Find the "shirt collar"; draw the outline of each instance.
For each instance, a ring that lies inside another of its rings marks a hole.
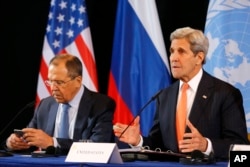
[[[80,88],[80,89],[75,96],[69,103],[71,107],[76,108],[78,108],[80,101],[84,91],[84,87],[83,84]]]
[[[203,72],[203,71],[201,68],[198,73],[188,82],[188,84],[191,90],[193,90],[195,93],[197,91],[199,83],[201,79]],[[180,80],[180,82],[179,89],[180,89],[183,83],[184,82]]]

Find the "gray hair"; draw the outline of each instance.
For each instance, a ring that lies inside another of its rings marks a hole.
[[[178,39],[185,38],[190,44],[190,48],[193,53],[196,54],[199,52],[203,52],[205,56],[204,61],[201,63],[205,64],[206,56],[208,51],[209,43],[208,39],[201,30],[195,29],[188,27],[182,27],[184,28],[179,28],[172,32],[170,36],[170,41],[175,40],[173,39]]]

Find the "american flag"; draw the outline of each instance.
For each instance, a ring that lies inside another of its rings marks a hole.
[[[37,93],[36,100],[37,104],[41,99],[50,95],[50,89],[46,86],[44,82],[47,78],[48,64],[51,58],[53,58],[56,54],[61,53],[69,53],[73,55],[78,56],[82,62],[83,66],[83,84],[90,89],[94,91],[98,91],[97,76],[96,70],[96,66],[92,44],[91,34],[89,25],[88,21],[88,17],[86,7],[85,0],[52,0],[50,5],[50,9],[48,17],[48,22],[45,35],[44,40],[40,70],[38,78]]]

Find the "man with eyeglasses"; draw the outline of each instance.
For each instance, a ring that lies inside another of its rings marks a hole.
[[[26,128],[21,131],[25,134],[21,137],[13,133],[9,136],[6,142],[7,149],[13,151],[33,151],[39,148],[44,150],[50,146],[53,146],[58,149],[61,154],[67,154],[73,142],[83,140],[90,140],[93,142],[114,142],[114,136],[112,126],[112,122],[115,105],[115,101],[107,96],[90,90],[82,84],[82,65],[80,60],[75,56],[68,54],[60,54],[54,57],[53,57],[49,64],[48,75],[48,80],[45,81],[46,85],[50,87],[51,92],[51,96],[43,99],[37,107],[34,116]],[[60,119],[62,112],[62,107],[65,103],[69,106],[68,113],[68,129],[62,129],[66,133],[67,137],[61,137],[60,134],[62,127],[60,123]]]

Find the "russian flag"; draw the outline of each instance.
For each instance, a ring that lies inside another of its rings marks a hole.
[[[114,36],[111,69],[109,78],[108,95],[112,97],[116,102],[117,105],[114,116],[114,123],[118,122],[128,124],[130,123],[140,110],[151,98],[155,94],[160,90],[166,87],[171,83],[171,79],[167,54],[163,39],[162,32],[160,26],[156,5],[154,0],[119,0],[117,6],[117,11]],[[151,102],[140,115],[141,134],[147,135],[152,125],[155,111],[155,102]]]

